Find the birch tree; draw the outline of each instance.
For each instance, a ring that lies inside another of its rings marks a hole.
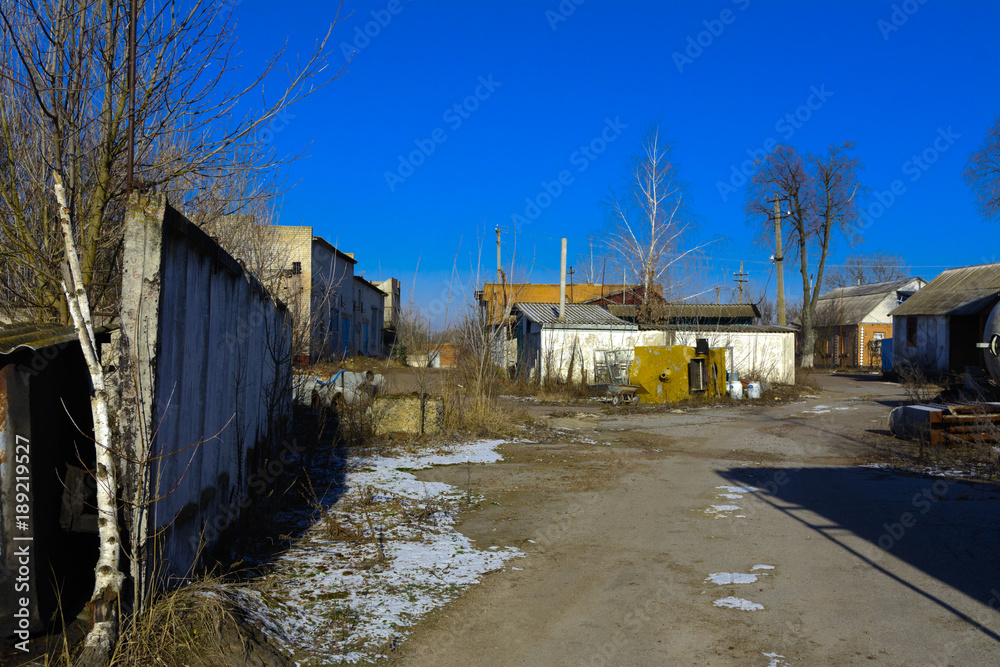
[[[604,239],[609,251],[619,265],[618,270],[636,278],[643,288],[642,306],[648,308],[656,284],[677,280],[671,273],[685,259],[702,246],[683,247],[694,227],[688,204],[687,186],[681,179],[672,154],[673,147],[662,135],[659,125],[654,123],[642,135],[639,151],[630,158],[624,183],[620,189],[610,188],[602,203],[608,219],[608,233]]]
[[[815,343],[814,317],[817,300],[823,284],[827,260],[835,236],[841,235],[851,244],[859,240],[859,206],[864,190],[857,173],[863,168],[858,159],[851,156],[853,143],[830,146],[824,155],[800,155],[792,146],[780,145],[764,159],[755,162],[755,172],[747,186],[745,209],[749,223],[756,227],[763,242],[774,243],[773,199],[775,195],[787,201],[789,212],[782,216],[785,252],[792,258],[797,258],[802,281],[802,367],[813,367]]]
[[[91,378],[91,404],[96,452],[95,475],[97,496],[99,551],[98,561],[95,568],[95,586],[90,600],[92,627],[86,638],[85,652],[94,655],[97,662],[103,662],[110,655],[116,639],[118,603],[124,576],[118,567],[121,553],[118,520],[116,465],[109,421],[108,398],[103,369],[100,361],[89,300],[83,285],[83,271],[75,246],[69,201],[60,175],[52,174],[65,253],[62,288]]]

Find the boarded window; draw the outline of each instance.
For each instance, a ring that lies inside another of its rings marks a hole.
[[[918,318],[914,316],[910,316],[906,318],[906,340],[907,346],[913,347],[917,347],[917,330]]]

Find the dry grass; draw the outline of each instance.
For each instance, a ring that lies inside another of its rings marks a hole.
[[[287,665],[291,662],[269,643],[255,623],[243,612],[240,605],[226,590],[219,579],[207,577],[185,587],[164,593],[149,606],[148,610],[137,616],[123,634],[111,662],[113,667],[137,667],[189,665],[193,667],[208,667],[249,664],[250,660],[259,665]]]

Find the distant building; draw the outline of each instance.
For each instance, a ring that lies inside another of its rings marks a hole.
[[[401,282],[394,277],[374,284],[385,293],[384,306],[383,343],[387,354],[395,341],[401,317]]]
[[[836,288],[818,297],[813,322],[816,333],[816,352],[825,363],[853,367],[880,365],[881,343],[872,342],[893,338],[893,321],[889,313],[928,283],[921,278],[916,277],[887,282]]]
[[[356,347],[357,353],[366,356],[383,356],[383,331],[386,294],[378,287],[361,276],[354,276],[355,298],[355,305],[356,311],[354,319]]]
[[[481,308],[485,310],[487,321],[494,325],[501,323],[504,316],[504,310],[509,311],[514,303],[560,303],[560,284],[501,283],[487,283],[476,294],[476,298]],[[566,288],[566,303],[577,304],[590,303],[600,305],[607,303],[639,304],[643,301],[644,287],[640,285],[588,284],[575,284],[567,283]],[[650,300],[662,301],[662,286],[657,285]]]
[[[312,360],[323,358],[341,358],[354,355],[379,356],[383,354],[383,329],[386,294],[375,285],[354,273],[357,262],[353,254],[343,252],[321,237],[313,235],[313,228],[308,226],[275,226],[276,239],[283,261],[277,295],[289,308],[295,324],[295,347],[298,354],[306,355]]]
[[[753,325],[761,315],[755,304],[713,304],[691,303],[652,303],[645,307],[640,305],[620,305],[612,301],[605,307],[615,316],[625,320],[644,324],[713,326],[720,325]]]

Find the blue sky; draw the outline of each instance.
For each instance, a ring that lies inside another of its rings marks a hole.
[[[980,219],[961,175],[968,154],[977,148],[1000,108],[1000,4],[994,0],[822,1],[715,0],[700,2],[605,2],[593,0],[483,2],[385,0],[347,3],[330,41],[329,64],[336,70],[354,53],[342,76],[292,109],[272,138],[279,153],[306,153],[288,169],[288,181],[297,185],[283,197],[280,224],[307,225],[345,251],[354,252],[367,278],[399,277],[416,302],[441,326],[446,295],[452,291],[451,315],[470,298],[478,264],[487,280],[495,271],[495,227],[501,226],[504,264],[508,265],[516,241],[512,215],[538,214],[516,230],[517,274],[534,282],[558,282],[559,237],[569,238],[569,263],[582,272],[589,263],[589,241],[605,227],[600,202],[609,186],[621,183],[626,158],[637,149],[642,128],[657,119],[674,145],[674,158],[690,188],[690,205],[699,218],[698,240],[711,240],[698,289],[722,286],[723,301],[730,299],[741,259],[754,285],[774,291],[772,248],[758,247],[745,221],[743,189],[733,170],[773,139],[814,153],[844,141],[855,141],[863,182],[882,197],[858,247],[837,243],[829,260],[835,264],[850,252],[886,251],[899,254],[927,280],[947,267],[1000,260],[995,225]],[[240,66],[251,73],[286,42],[289,55],[306,54],[335,16],[332,2],[241,0],[235,4]],[[801,295],[801,280],[794,266],[785,266],[786,291],[790,299]]]

